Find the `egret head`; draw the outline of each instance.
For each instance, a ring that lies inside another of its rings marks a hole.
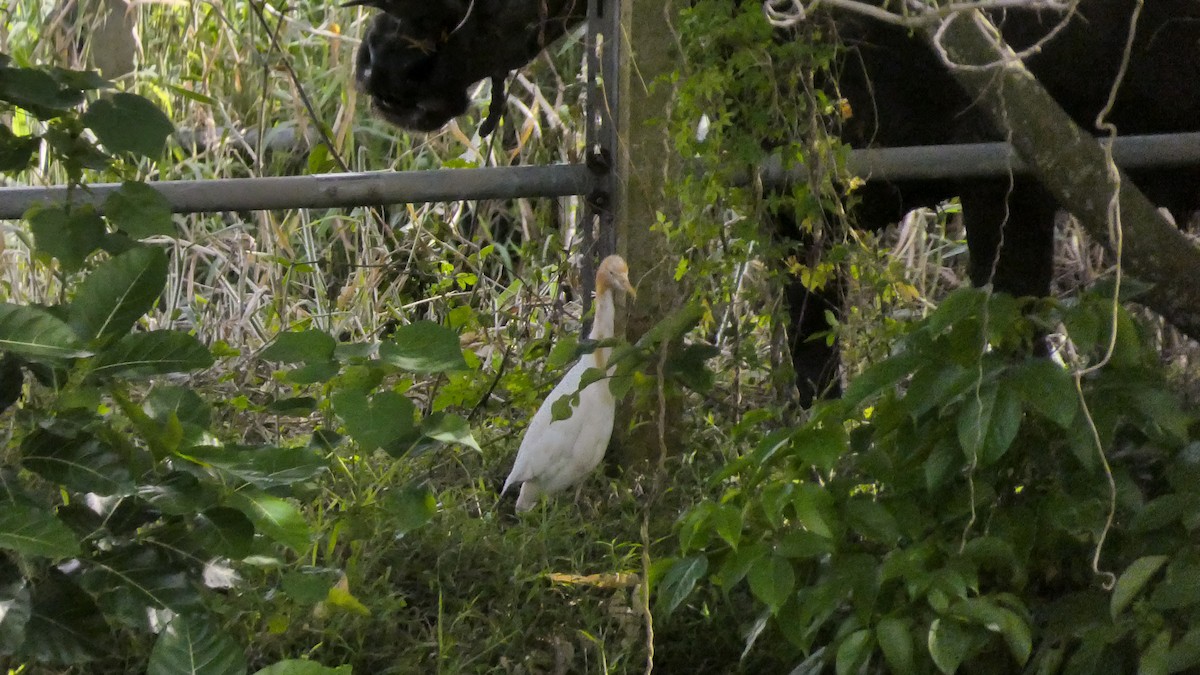
[[[617,255],[610,255],[601,262],[597,270],[595,289],[598,296],[608,289],[618,289],[636,298],[636,292],[628,277],[628,268],[624,259]]]

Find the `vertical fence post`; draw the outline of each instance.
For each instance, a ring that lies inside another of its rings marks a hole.
[[[618,91],[615,84],[618,80],[619,56],[620,0],[588,0],[586,55],[587,85],[585,117],[586,152],[585,163],[594,176],[593,188],[585,197],[584,216],[579,230],[582,303],[586,315],[593,292],[596,261],[616,252],[616,227],[614,217],[617,196],[614,182],[614,160],[618,138],[617,127]],[[586,334],[589,321],[582,326]]]

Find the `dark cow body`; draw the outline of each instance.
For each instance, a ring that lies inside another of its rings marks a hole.
[[[467,89],[483,79],[493,79],[493,101],[489,121],[493,127],[503,99],[503,80],[509,72],[524,65],[546,47],[585,19],[586,0],[362,0],[355,2],[384,10],[374,17],[356,56],[356,83],[371,97],[373,108],[388,121],[407,130],[433,132],[468,110],[470,100]]]
[[[502,78],[585,18],[586,0],[372,0],[363,2],[386,10],[375,18],[357,57],[357,79],[383,117],[402,127],[419,131],[435,130],[468,108],[468,87],[484,78]],[[894,147],[1005,140],[1007,131],[995,127],[967,96],[919,34],[846,12],[820,18],[849,50],[829,86],[849,101],[854,114],[838,133],[853,147]],[[872,181],[858,192],[859,203],[853,217],[858,227],[877,229],[898,221],[908,210],[960,196],[970,252],[971,280],[1020,297],[1048,295],[1053,271],[1055,200],[1032,177],[1015,177],[904,183]],[[1200,131],[1200,0],[1146,0],[1136,31],[1127,72],[1109,118],[1122,135]],[[1025,63],[1078,125],[1092,130],[1120,68],[1135,0],[1087,0],[1079,5],[1068,26]],[[838,347],[807,337],[827,328],[823,313],[840,307],[838,284],[815,293],[796,283],[787,292],[792,323],[792,349],[800,400],[805,406],[822,393],[837,390]],[[1171,210],[1178,223],[1200,207],[1200,167],[1186,170],[1139,171],[1131,176],[1151,201]],[[1020,51],[1042,39],[1061,20],[1058,13],[1012,10],[991,15],[1010,45]]]
[[[837,79],[839,93],[847,99],[855,113],[840,133],[854,147],[931,145],[1005,140],[1007,131],[995,127],[963,92],[930,46],[904,29],[857,16],[838,14],[832,21],[839,38],[849,49]],[[1053,269],[1054,220],[1058,205],[1039,183],[1027,177],[911,183],[869,182],[855,216],[858,225],[873,230],[894,222],[906,211],[959,195],[970,253],[969,273],[974,283],[1019,296],[1044,296],[1049,293]],[[1108,118],[1122,135],[1200,131],[1200,0],[1147,0],[1137,26],[1127,72]],[[1069,115],[1084,129],[1095,130],[1095,120],[1105,104],[1123,58],[1134,0],[1091,0],[1082,3],[1067,27],[1025,63]],[[825,307],[836,304],[835,290],[813,294],[800,287],[790,290],[794,343],[793,359],[802,401],[807,404],[823,391],[836,389],[837,349],[821,340],[807,343]],[[1179,223],[1200,207],[1200,168],[1134,172],[1131,177],[1152,202],[1169,209]],[[1019,52],[1043,38],[1060,19],[1059,13],[1010,11],[992,16],[1009,44]]]

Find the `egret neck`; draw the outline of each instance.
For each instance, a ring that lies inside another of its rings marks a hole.
[[[598,275],[596,282],[596,300],[592,327],[589,335],[590,339],[597,341],[611,339],[614,335],[614,322],[615,314],[614,293],[607,280],[602,275]],[[595,361],[595,367],[605,371],[611,351],[611,347],[601,347],[594,350],[592,354]]]

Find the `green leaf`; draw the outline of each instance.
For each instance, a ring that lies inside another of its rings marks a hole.
[[[733,550],[737,550],[741,537],[743,525],[743,515],[741,509],[731,504],[722,504],[713,512],[711,521],[717,533]]]
[[[151,310],[166,284],[167,272],[167,255],[162,249],[154,247],[137,247],[108,260],[89,275],[79,287],[69,309],[69,322],[81,339],[104,341],[127,335],[139,318]]]
[[[707,312],[699,302],[691,302],[673,312],[648,329],[637,342],[638,346],[644,348],[661,344],[681,338],[697,325]]]
[[[135,240],[157,235],[173,236],[178,233],[172,217],[172,208],[169,200],[156,190],[145,183],[132,181],[126,181],[106,198],[104,206],[105,215],[112,224]]]
[[[281,661],[255,672],[254,675],[352,675],[352,669],[350,665],[345,665],[337,667],[328,667],[312,661],[293,659]]]
[[[436,440],[448,443],[455,443],[469,447],[477,451],[482,452],[481,448],[473,437],[469,424],[466,419],[460,416],[447,413],[439,412],[430,415],[422,421],[421,430],[423,435]]]
[[[313,479],[327,470],[327,463],[321,454],[310,448],[290,447],[224,448],[226,447],[195,446],[180,454],[193,461],[216,468],[222,473],[236,481],[247,483],[263,489],[286,487]]]
[[[0,548],[11,550],[25,556],[41,556],[57,559],[67,558],[79,555],[81,551],[80,544],[74,533],[52,513],[32,506],[14,503],[0,505]]]
[[[93,594],[99,604],[111,615],[114,607],[126,608],[134,616],[145,617],[145,607],[165,608],[178,612],[194,609],[202,605],[200,594],[192,582],[186,569],[170,560],[159,550],[146,545],[133,545],[99,555],[90,560],[82,582]]]
[[[337,570],[305,566],[296,571],[285,572],[281,580],[281,588],[290,598],[299,603],[311,605],[324,601],[328,596],[329,592],[342,576],[341,572]]]
[[[31,587],[32,613],[25,629],[25,641],[19,650],[22,657],[47,665],[68,665],[86,663],[103,654],[111,654],[112,635],[103,615],[90,595],[55,568],[51,569]]]
[[[801,460],[809,463],[822,472],[832,470],[837,461],[848,451],[848,439],[843,425],[830,425],[816,428],[806,427],[797,432],[792,439],[792,446],[795,451],[795,455]]]
[[[0,172],[20,172],[28,168],[32,161],[33,153],[37,151],[40,146],[40,140],[34,136],[16,136],[7,125],[0,124]]]
[[[725,556],[720,568],[715,575],[715,583],[726,589],[731,589],[746,576],[752,564],[757,560],[764,557],[770,553],[768,546],[762,542],[753,542],[739,548]]]
[[[883,504],[869,499],[861,498],[851,500],[846,503],[845,510],[847,526],[853,531],[870,540],[889,545],[895,544],[901,536],[899,526],[895,518]]]
[[[215,507],[206,510],[195,518],[194,538],[199,547],[214,554],[236,560],[243,558],[250,554],[254,533],[254,525],[243,512],[227,507]]]
[[[708,569],[708,560],[703,554],[674,561],[661,583],[658,597],[660,604],[664,606],[667,614],[674,611],[692,591],[698,581],[704,577]]]
[[[958,622],[945,618],[934,619],[928,632],[928,650],[935,664],[940,671],[948,675],[955,673],[970,649],[971,643],[971,636]]]
[[[214,361],[209,350],[192,335],[171,330],[158,330],[145,333],[132,333],[122,338],[115,344],[99,353],[94,361],[91,376],[95,378],[122,377],[128,378],[193,371],[210,367]]]
[[[751,566],[747,575],[751,591],[756,598],[768,606],[773,614],[777,614],[779,610],[790,598],[795,586],[795,573],[790,561],[780,556],[775,555],[756,560]]]
[[[836,656],[836,675],[848,675],[859,672],[871,654],[871,630],[862,629],[848,635],[839,645]]]
[[[1129,565],[1117,581],[1112,593],[1110,604],[1110,613],[1114,619],[1127,608],[1154,575],[1166,562],[1169,557],[1162,555],[1141,557]]]
[[[1008,376],[1017,394],[1028,409],[1038,414],[1063,428],[1071,428],[1079,408],[1079,401],[1073,378],[1065,369],[1049,359],[1037,358],[1018,365]]]
[[[70,326],[45,310],[0,302],[0,351],[7,351],[34,359],[64,359],[89,355]]]
[[[260,355],[263,360],[290,363],[325,363],[331,361],[337,344],[333,337],[322,331],[310,329],[301,331],[287,332],[278,334],[275,339]]]
[[[1138,675],[1167,675],[1171,635],[1170,629],[1164,629],[1156,635],[1154,639],[1144,649],[1139,660]]]
[[[242,675],[248,671],[244,650],[209,617],[202,614],[181,614],[174,617],[158,637],[152,650],[147,668],[146,675]]]
[[[25,630],[32,614],[32,601],[27,580],[14,574],[12,578],[0,584],[0,653],[10,654],[16,652],[25,639]],[[0,561],[0,565],[8,566],[7,561]],[[6,577],[9,570],[4,570]]]
[[[1012,611],[983,598],[969,598],[956,602],[952,607],[953,613],[987,629],[994,632],[999,632],[1007,644],[1011,653],[1018,664],[1024,666],[1032,651],[1032,638],[1029,626],[1022,618]]]
[[[247,489],[230,494],[230,505],[244,513],[254,524],[257,530],[275,541],[283,544],[297,552],[302,553],[308,548],[310,541],[310,532],[308,526],[298,508],[289,501],[252,490]]]
[[[112,153],[130,152],[157,160],[163,151],[167,137],[174,131],[174,126],[166,116],[148,100],[140,96],[126,93],[117,93],[106,99],[100,99],[92,103],[80,118],[84,125],[93,130],[108,151]]]
[[[93,493],[106,496],[132,494],[134,487],[133,479],[123,456],[101,440],[87,433],[81,433],[69,438],[42,428],[29,435],[21,445],[22,465],[46,479],[79,494]]]
[[[38,252],[49,256],[41,259],[48,262],[48,257],[57,258],[66,272],[76,272],[82,268],[87,257],[94,251],[102,246],[106,232],[103,220],[91,206],[84,206],[69,210],[62,206],[39,206],[28,209],[24,217],[29,221]]]
[[[1171,673],[1189,671],[1200,664],[1200,627],[1190,628],[1171,648],[1167,657],[1167,670]]]
[[[414,530],[428,523],[436,513],[436,501],[433,494],[427,487],[412,485],[399,490],[389,490],[384,497],[386,511],[391,518],[397,533],[401,535]]]
[[[457,333],[449,329],[430,321],[419,321],[398,328],[388,340],[380,344],[380,358],[385,362],[404,370],[420,373],[438,373],[457,370],[464,370],[468,367],[463,357]]]
[[[968,460],[977,460],[981,466],[988,466],[1001,458],[1011,445],[1020,427],[1021,419],[1021,409],[1019,401],[1009,387],[990,385],[984,387],[978,394],[968,393],[965,405],[958,415],[958,439]]]
[[[408,399],[392,391],[385,391],[368,398],[365,393],[355,390],[343,390],[333,393],[332,400],[334,410],[345,424],[347,433],[357,442],[364,452],[387,446],[412,435],[415,427],[414,421],[415,407]]]
[[[169,423],[172,415],[180,422],[194,425],[201,428],[208,428],[211,422],[211,406],[194,391],[186,387],[174,385],[156,385],[143,401],[143,409],[149,417],[163,424]]]
[[[842,404],[848,409],[854,409],[865,400],[893,386],[923,362],[922,355],[914,352],[904,351],[870,367],[851,381],[842,398]]]
[[[798,520],[807,530],[827,539],[834,539],[834,525],[833,496],[822,486],[810,483],[801,483],[796,485],[793,500],[793,505]]]
[[[891,672],[896,673],[909,673],[916,672],[914,657],[913,638],[911,632],[912,625],[911,621],[895,617],[883,617],[876,626],[876,640],[880,646]]]

